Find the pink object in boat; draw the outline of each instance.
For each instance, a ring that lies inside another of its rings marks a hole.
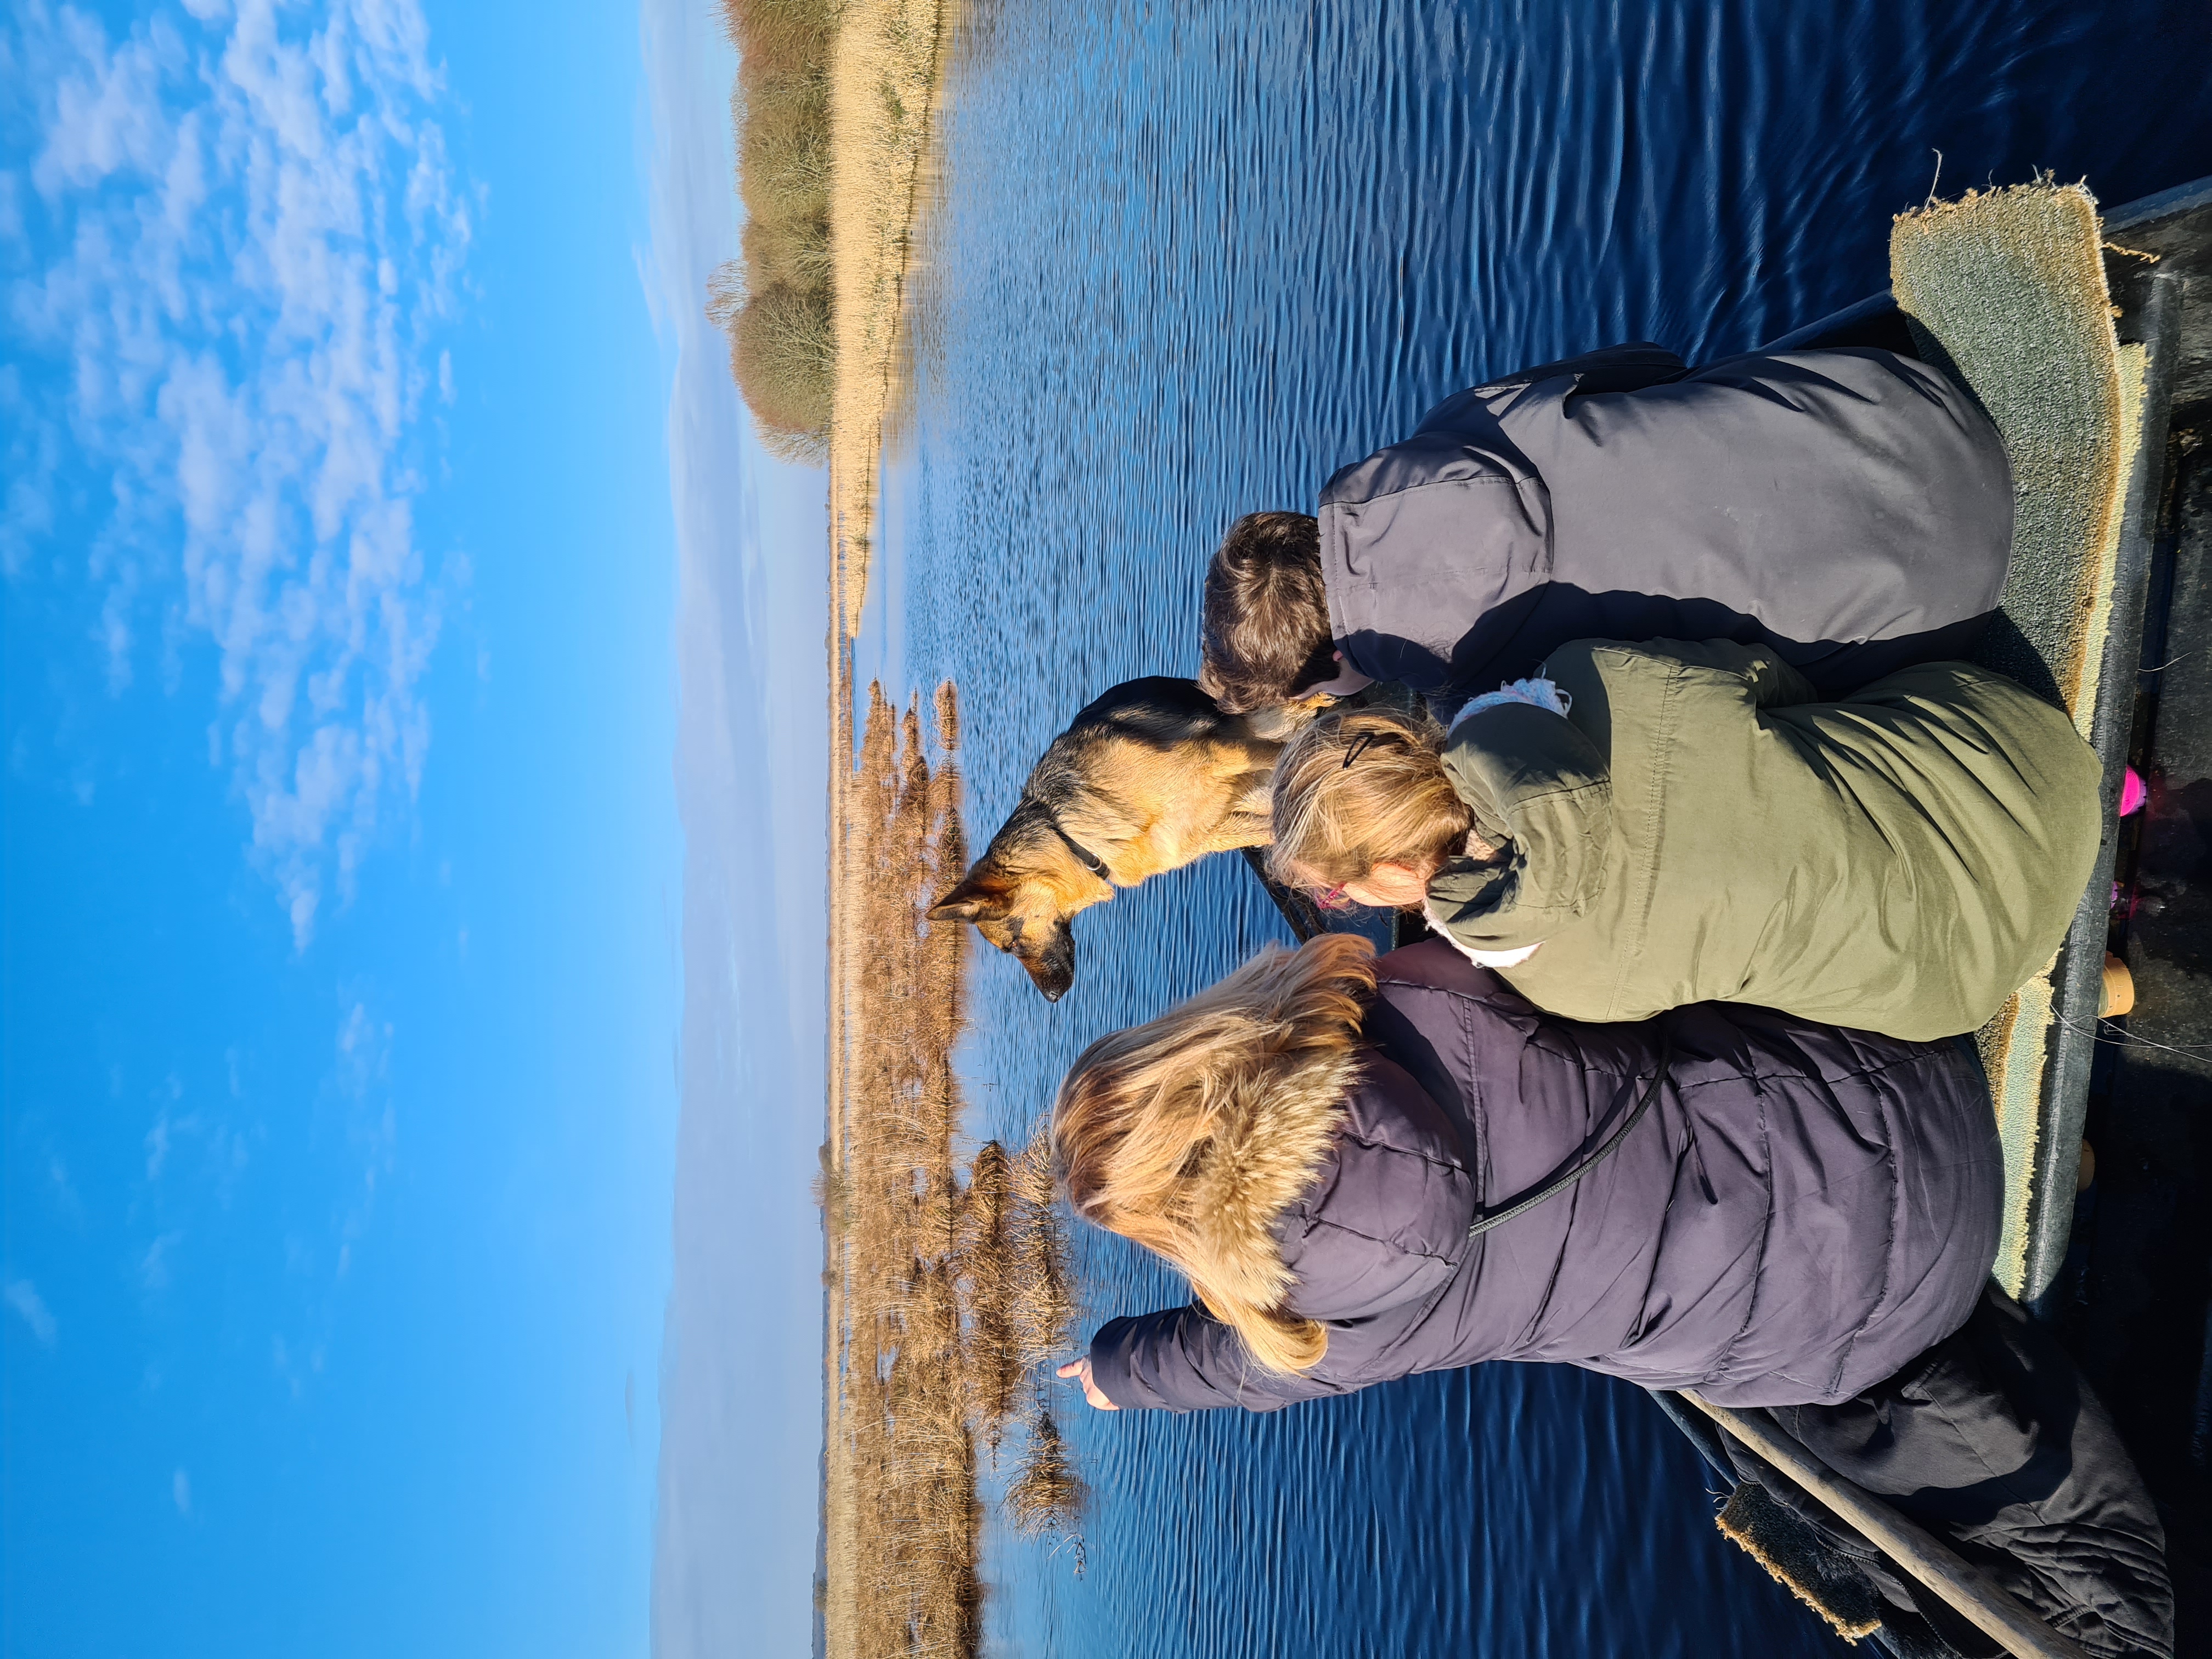
[[[2147,787],[2139,774],[2130,766],[2124,770],[2118,805],[2119,817],[2126,817],[2140,810],[2146,801],[2148,793]]]

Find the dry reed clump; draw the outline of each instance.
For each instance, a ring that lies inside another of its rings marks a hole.
[[[935,694],[934,704],[939,745],[948,754],[957,752],[959,747],[961,732],[957,696],[953,682],[948,679],[940,683]]]
[[[1012,1198],[1009,1319],[1019,1357],[1025,1365],[1039,1365],[1066,1352],[1078,1308],[1070,1275],[1065,1234],[1054,1206],[1055,1188],[1048,1131],[1042,1125],[1009,1170]]]
[[[1018,1473],[1007,1488],[1005,1504],[1009,1522],[1017,1530],[1030,1536],[1067,1529],[1080,1510],[1085,1494],[1084,1485],[1076,1474],[1051,1413],[1039,1402],[1025,1423],[1029,1447]]]
[[[731,107],[738,142],[738,188],[748,214],[741,258],[721,266],[710,283],[708,314],[730,339],[732,368],[768,447],[791,459],[818,459],[827,451],[836,361],[830,246],[831,185],[830,67],[843,9],[841,0],[720,0],[724,25],[741,58]]]
[[[1074,1311],[1042,1141],[1017,1156],[988,1142],[963,1170],[953,1149],[963,1104],[951,1058],[962,1026],[965,929],[927,922],[926,906],[965,866],[957,769],[929,763],[918,697],[902,712],[871,685],[855,767],[838,781],[841,819],[832,903],[835,997],[831,1133],[817,1189],[824,1211],[831,1308],[823,1602],[827,1652],[836,1656],[975,1653],[980,1639],[978,1441],[995,1455],[1017,1417],[1024,1428],[1024,1458],[1007,1501],[1016,1526],[1067,1525],[1079,1507],[1082,1490],[1042,1399],[1037,1364],[1057,1352]],[[939,738],[957,728],[957,697],[948,683],[934,699]]]
[[[830,1145],[826,1141],[819,1151],[819,1167],[811,1184],[811,1197],[823,1213],[825,1231],[835,1235],[848,1224],[850,1194],[843,1171],[833,1163]]]
[[[1011,1303],[1012,1255],[1011,1161],[998,1141],[981,1147],[969,1169],[957,1254],[967,1288],[971,1362],[968,1391],[988,1448],[995,1454],[1003,1440],[1005,1426],[1017,1407],[1026,1370],[1016,1350]]]

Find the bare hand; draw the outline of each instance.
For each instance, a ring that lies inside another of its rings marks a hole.
[[[1060,1377],[1079,1379],[1089,1405],[1102,1411],[1115,1411],[1121,1408],[1097,1387],[1093,1378],[1091,1362],[1087,1357],[1060,1365],[1056,1373]]]

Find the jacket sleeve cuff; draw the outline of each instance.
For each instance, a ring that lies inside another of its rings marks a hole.
[[[1161,1409],[1179,1412],[1235,1407],[1260,1413],[1277,1410],[1296,1400],[1334,1390],[1309,1378],[1287,1379],[1261,1371],[1251,1362],[1234,1333],[1194,1305],[1108,1322],[1093,1337],[1091,1355],[1093,1384],[1122,1409]]]
[[[1158,1408],[1165,1403],[1138,1387],[1130,1369],[1130,1346],[1136,1321],[1122,1316],[1109,1322],[1094,1334],[1090,1351],[1092,1383],[1121,1409]]]

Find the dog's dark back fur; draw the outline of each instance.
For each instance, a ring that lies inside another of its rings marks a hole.
[[[1023,797],[1051,805],[1061,803],[1086,784],[1079,757],[1106,739],[1120,737],[1163,752],[1228,732],[1241,739],[1249,726],[1243,717],[1227,715],[1189,679],[1154,675],[1115,685],[1081,709],[1036,764],[1024,786]]]

